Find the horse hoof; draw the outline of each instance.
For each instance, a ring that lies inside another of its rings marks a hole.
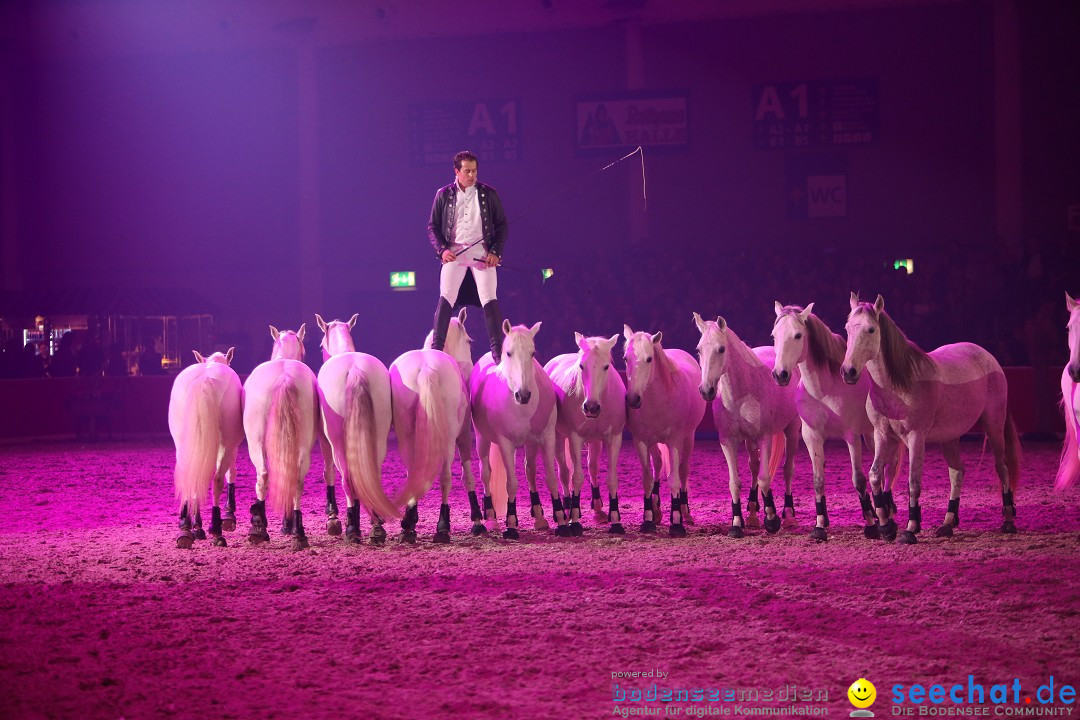
[[[728,531],[727,535],[729,538],[740,539],[744,537],[744,529],[740,526],[731,526]]]
[[[888,542],[894,542],[897,538],[897,531],[898,527],[894,519],[890,518],[885,525],[881,527],[881,537]]]
[[[594,512],[594,518],[595,522],[601,524],[609,522],[609,514],[603,511],[598,510]]]
[[[646,534],[654,534],[656,531],[656,526],[654,521],[644,521],[640,527],[640,532]]]
[[[567,537],[571,536],[571,531],[569,525],[558,525],[555,530],[555,535],[559,537]]]
[[[865,538],[874,540],[881,539],[881,533],[878,525],[875,521],[874,525],[864,526],[863,530]]]
[[[546,531],[550,529],[550,525],[543,517],[539,517],[534,520],[534,529],[538,531]]]
[[[819,542],[824,542],[828,540],[826,528],[821,527],[815,527],[811,531],[809,535],[810,539]]]
[[[409,544],[415,544],[417,540],[417,533],[413,530],[403,530],[401,537],[401,542]]]
[[[382,545],[385,543],[387,535],[385,529],[380,526],[372,529],[370,540],[371,544],[376,545]]]
[[[774,534],[780,530],[782,522],[780,516],[774,516],[772,519],[766,517],[764,521],[764,527],[767,533]]]
[[[357,545],[361,544],[362,540],[361,535],[357,532],[350,532],[346,531],[345,540],[347,544]]]
[[[203,528],[196,528],[191,531],[192,536],[197,540],[206,540],[207,536]]]
[[[937,528],[935,532],[935,537],[953,537],[953,525],[946,523]]]
[[[760,527],[760,522],[758,516],[755,514],[751,515],[748,515],[743,522],[746,527]]]
[[[917,543],[917,539],[915,533],[906,529],[899,532],[896,539],[901,544],[913,545]]]
[[[483,524],[478,524],[473,525],[470,530],[470,534],[474,536],[487,535],[489,531]]]
[[[342,532],[342,526],[340,520],[337,518],[328,518],[326,525],[327,534],[331,536],[340,536]]]
[[[580,522],[571,522],[569,526],[570,528],[570,533],[572,536],[579,537],[583,535],[583,527]]]
[[[1007,520],[1002,523],[1001,532],[1004,534],[1017,534],[1017,529],[1014,522],[1010,520]]]
[[[236,526],[236,520],[235,516],[227,516],[222,519],[222,530],[224,531],[231,532],[235,530]]]
[[[794,529],[798,527],[798,521],[793,517],[787,517],[785,516],[782,521],[782,527],[785,529]]]
[[[497,521],[493,520],[487,520],[486,523],[486,532],[497,532],[498,528]]]
[[[450,535],[448,531],[439,531],[434,534],[433,538],[433,542],[437,544],[446,544],[450,543]]]
[[[227,545],[225,538],[219,535],[215,535],[212,541],[212,545],[216,547],[226,547]]]
[[[305,535],[294,535],[291,542],[291,547],[293,551],[298,551],[306,549],[309,547],[309,543]]]
[[[686,532],[685,528],[683,524],[673,524],[669,526],[669,537],[686,537]]]
[[[194,543],[194,536],[189,532],[184,531],[176,539],[176,547],[180,549],[191,549]]]
[[[608,533],[613,534],[621,535],[625,534],[625,529],[621,523],[614,523],[609,526]]]
[[[519,540],[520,536],[517,528],[507,528],[502,534],[503,539],[510,540]]]
[[[256,545],[269,541],[268,534],[260,533],[251,533],[248,537],[249,544]]]

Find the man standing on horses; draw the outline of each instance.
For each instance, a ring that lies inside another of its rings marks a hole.
[[[499,363],[503,338],[501,314],[496,297],[497,280],[496,269],[499,264],[508,231],[506,218],[499,197],[493,187],[477,182],[477,157],[468,151],[461,151],[453,157],[455,181],[437,191],[428,225],[428,237],[442,263],[440,279],[440,295],[434,319],[433,349],[443,350],[451,316],[455,305],[475,305],[483,308],[493,359]]]

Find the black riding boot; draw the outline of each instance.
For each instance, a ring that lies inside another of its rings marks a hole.
[[[502,327],[503,323],[503,319],[499,308],[498,301],[493,299],[483,306],[484,316],[492,354],[495,363],[498,364],[501,359],[501,349],[504,337]]]
[[[453,309],[451,305],[444,297],[440,296],[434,318],[432,349],[439,350],[443,350]]]

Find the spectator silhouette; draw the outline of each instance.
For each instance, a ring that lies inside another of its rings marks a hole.
[[[77,369],[77,359],[74,345],[75,339],[72,332],[68,331],[62,336],[57,348],[57,352],[53,356],[47,367],[49,377],[72,377],[76,375]]]

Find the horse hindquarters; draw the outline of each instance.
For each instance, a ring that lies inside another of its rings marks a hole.
[[[201,375],[188,385],[186,393],[174,399],[183,410],[174,434],[174,441],[176,445],[176,464],[174,472],[175,493],[182,511],[182,528],[177,540],[177,547],[190,548],[194,537],[190,530],[193,521],[199,524],[201,502],[207,495],[211,480],[215,475],[221,436],[219,402],[213,378]]]
[[[1078,443],[1078,431],[1080,431],[1080,393],[1079,386],[1070,378],[1067,366],[1063,371],[1061,380],[1062,396],[1061,403],[1065,419],[1066,429],[1062,452],[1054,488],[1059,491],[1063,491],[1074,485],[1080,477],[1080,443]]]

